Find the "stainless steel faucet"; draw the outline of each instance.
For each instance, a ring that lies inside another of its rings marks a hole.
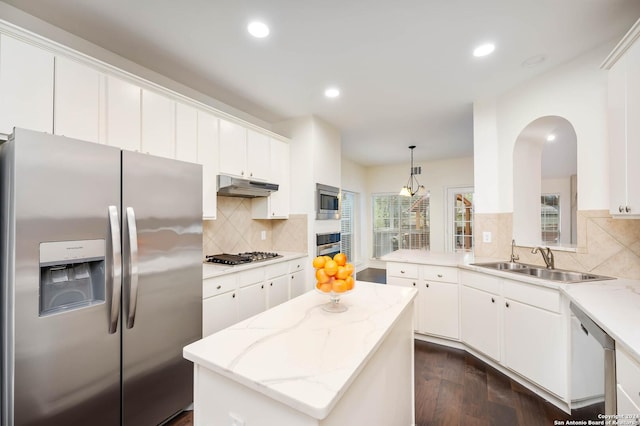
[[[548,247],[542,248],[544,247],[536,247],[532,249],[531,254],[535,254],[539,251],[542,256],[545,263],[547,269],[554,269],[554,257],[552,252],[550,248]]]
[[[515,239],[512,239],[511,250],[510,262],[513,263],[518,260],[519,260],[519,255],[515,255],[514,253],[515,243]]]

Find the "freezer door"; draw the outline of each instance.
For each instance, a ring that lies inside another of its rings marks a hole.
[[[110,308],[119,309],[119,300],[111,303],[115,262],[112,253],[121,249],[119,241],[112,242],[111,225],[119,233],[118,217],[109,223],[109,206],[117,213],[120,205],[120,149],[16,128],[13,138],[3,146],[2,168],[12,170],[8,180],[3,180],[3,237],[4,249],[2,295],[3,359],[3,425],[45,425],[49,426],[81,424],[116,426],[120,420],[120,335],[109,331]]]
[[[182,347],[201,338],[202,296],[202,235],[201,166],[123,150],[123,193],[122,197],[123,247],[123,426],[156,425],[191,404],[193,391],[193,365],[182,357]]]

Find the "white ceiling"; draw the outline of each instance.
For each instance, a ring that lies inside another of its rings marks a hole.
[[[344,156],[364,165],[407,163],[409,156],[408,146],[414,144],[416,161],[472,155],[472,101],[500,93],[591,49],[619,40],[640,16],[640,0],[412,0],[390,1],[362,0],[226,0],[5,0],[4,2],[265,121],[274,122],[312,113],[341,129]],[[245,31],[249,19],[260,18],[272,28],[267,39],[254,39]],[[494,55],[479,59],[470,55],[476,44],[491,40],[497,45]],[[323,92],[328,85],[339,86],[343,95],[336,99],[324,99]],[[543,54],[547,60],[534,67],[521,66],[527,58]]]

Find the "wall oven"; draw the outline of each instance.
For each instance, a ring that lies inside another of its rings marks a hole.
[[[330,186],[317,183],[316,186],[316,219],[323,220],[340,219],[340,189],[335,187]]]
[[[341,251],[341,240],[340,233],[324,233],[320,234],[316,234],[316,248],[317,246],[316,255],[318,256],[322,256],[326,255],[332,257]]]

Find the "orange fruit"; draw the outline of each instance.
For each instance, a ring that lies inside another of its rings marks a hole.
[[[332,290],[337,293],[341,293],[347,291],[347,285],[345,281],[346,280],[344,280],[338,279],[334,280],[332,286]]]
[[[325,264],[326,260],[324,257],[325,256],[316,256],[318,257],[314,258],[312,263],[314,268],[318,269],[319,268],[323,268]]]
[[[330,283],[318,283],[317,286],[318,289],[323,292],[328,293],[332,290],[332,284]]]
[[[347,258],[345,254],[343,253],[338,253],[334,256],[333,260],[339,265],[337,266],[343,266],[346,264]]]
[[[315,275],[318,282],[322,284],[323,283],[327,283],[330,279],[330,278],[326,273],[324,269],[317,269]]]
[[[352,275],[355,269],[353,264],[351,263],[347,263],[346,262],[345,267],[347,270],[349,276]]]
[[[349,275],[347,268],[343,266],[338,266],[338,269],[336,274],[335,277],[339,279],[344,279],[348,277]]]
[[[333,260],[330,256],[326,255],[322,256],[325,258],[325,262],[331,260]]]
[[[348,276],[345,280],[347,291],[353,289],[355,282],[353,278],[354,277]]]
[[[329,276],[333,276],[336,274],[338,270],[338,266],[336,262],[332,260],[328,260],[330,261],[325,262],[324,270],[327,275]]]

